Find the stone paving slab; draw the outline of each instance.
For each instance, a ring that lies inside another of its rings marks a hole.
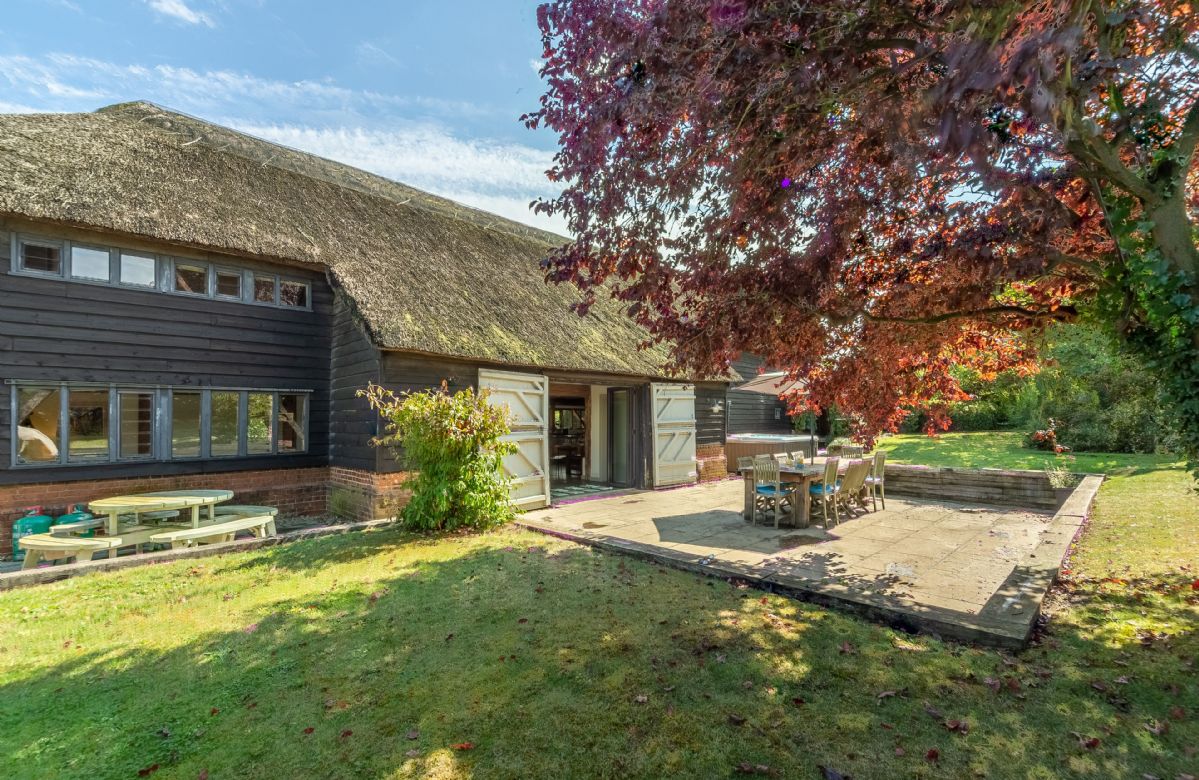
[[[520,524],[560,537],[647,558],[706,575],[741,578],[757,586],[830,605],[851,608],[870,617],[911,630],[923,630],[951,638],[1013,648],[1026,643],[1040,610],[1041,602],[1089,508],[1102,478],[1087,476],[1059,513],[888,496],[887,509],[856,514],[825,530],[818,523],[807,529],[750,524],[742,518],[743,483],[733,480],[662,491],[639,491],[525,513]]]

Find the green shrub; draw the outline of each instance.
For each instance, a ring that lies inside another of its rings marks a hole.
[[[469,388],[450,395],[444,383],[440,390],[397,395],[375,384],[360,392],[387,422],[386,433],[374,443],[392,448],[397,460],[412,472],[404,484],[413,494],[400,515],[405,526],[414,530],[484,529],[511,521],[515,511],[509,501],[509,480],[502,470],[503,456],[517,451],[515,445],[502,438],[510,432],[507,410],[487,403],[488,392],[477,394]]]

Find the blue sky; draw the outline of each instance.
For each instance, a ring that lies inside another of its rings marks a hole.
[[[4,19],[0,26],[0,112],[87,111],[116,102],[143,99],[372,171],[523,222],[565,232],[560,220],[533,215],[526,206],[535,196],[555,193],[543,176],[552,159],[554,135],[526,130],[517,117],[536,108],[541,89],[536,69],[541,46],[535,20],[536,0],[398,0],[371,2],[347,0],[4,0]]]

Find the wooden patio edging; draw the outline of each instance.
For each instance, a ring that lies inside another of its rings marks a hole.
[[[975,501],[989,505],[1021,507],[1055,511],[1064,497],[1050,483],[1048,475],[1043,471],[984,468],[936,467],[911,464],[886,464],[885,471],[887,493],[907,497],[947,500]],[[1061,493],[1072,493],[1071,489],[1065,488]]]
[[[394,520],[389,518],[359,522],[303,528],[264,538],[247,538],[226,542],[187,548],[174,549],[73,563],[47,566],[34,569],[0,573],[0,591],[52,582],[99,572],[122,570],[139,566],[171,562],[177,560],[202,558],[275,546],[320,537],[367,530],[392,524]]]
[[[1019,617],[1004,619],[980,615],[966,616],[955,610],[918,604],[906,598],[865,593],[842,586],[820,584],[801,578],[754,572],[753,567],[611,536],[599,537],[517,522],[526,529],[599,549],[630,555],[677,569],[716,578],[741,581],[755,588],[830,607],[849,611],[903,631],[932,634],[940,638],[1012,650],[1022,650],[1029,641],[1038,620],[1045,595],[1058,576],[1065,555],[1085,525],[1104,475],[1093,474],[1084,476],[1052,518],[1037,548],[1020,561],[995,595],[1022,605]]]

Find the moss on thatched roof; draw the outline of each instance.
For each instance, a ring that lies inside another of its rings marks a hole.
[[[615,300],[601,299],[586,318],[569,310],[581,297],[572,286],[546,285],[539,263],[564,238],[488,214],[345,165],[309,155],[145,103],[127,103],[87,114],[0,115],[0,213],[137,235],[202,248],[323,266],[355,303],[376,344],[385,349],[407,350],[512,364],[660,377],[667,357],[661,348],[637,349],[647,336]]]

